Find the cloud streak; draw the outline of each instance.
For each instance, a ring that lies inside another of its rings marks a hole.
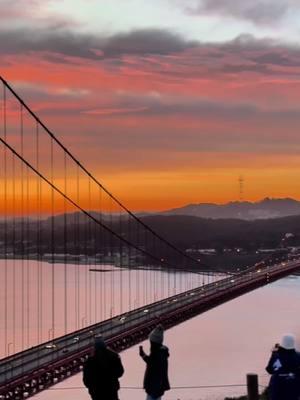
[[[244,73],[250,73],[268,76],[290,74],[294,76],[300,75],[297,69],[300,65],[300,47],[294,46],[268,39],[256,39],[250,35],[243,34],[230,41],[222,43],[206,43],[186,40],[178,34],[162,29],[137,30],[126,33],[121,33],[106,37],[100,37],[61,28],[54,30],[50,27],[34,31],[28,28],[18,29],[0,29],[0,53],[4,63],[8,56],[23,55],[33,53],[53,64],[77,64],[85,60],[98,63],[111,72],[117,72],[121,70],[123,74],[140,71],[152,75],[159,74],[164,75],[166,80],[175,79],[191,79],[206,75],[211,78],[217,75],[240,75]]]
[[[247,20],[258,25],[271,25],[275,24],[283,19],[293,7],[299,6],[296,0],[254,0],[248,1],[226,0],[202,0],[198,2],[197,6],[191,7],[187,7],[186,10],[190,13],[194,14],[227,16],[239,19]]]

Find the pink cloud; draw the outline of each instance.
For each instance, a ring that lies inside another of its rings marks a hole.
[[[110,108],[112,109],[106,108],[95,110],[89,110],[81,112],[84,114],[91,115],[109,115],[122,114],[137,113],[147,110],[147,107],[139,107],[135,108]]]

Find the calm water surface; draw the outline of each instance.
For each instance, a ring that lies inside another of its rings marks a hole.
[[[220,274],[209,277],[199,274],[176,272],[167,272],[159,270],[141,268],[135,269],[118,268],[111,265],[71,264],[66,265],[57,263],[53,264],[29,260],[0,260],[0,358],[23,350],[39,343],[43,343],[65,334],[125,312],[190,289],[222,278]]]
[[[171,386],[176,387],[182,387],[241,384],[245,384],[245,377],[248,372],[258,373],[261,386],[267,385],[268,377],[264,370],[273,344],[279,341],[283,333],[294,333],[300,340],[300,277],[290,276],[266,287],[259,289],[207,312],[170,330],[165,333],[165,343],[169,347],[171,355],[169,361]],[[120,400],[136,400],[146,398],[141,388],[145,365],[138,355],[138,345],[120,354],[126,371],[121,380]],[[205,400],[222,399],[226,396],[245,394],[245,387],[228,387],[223,389],[213,388],[186,388],[181,390],[173,389],[165,394],[164,400]],[[79,374],[36,396],[36,400],[88,400],[89,396],[82,384],[82,378]],[[166,291],[170,277],[163,273],[164,290]],[[44,334],[47,335],[48,322],[46,317],[46,330]],[[108,304],[106,310],[101,313],[110,313]],[[85,280],[83,276],[80,284],[85,285]],[[69,324],[77,323],[73,317]],[[144,342],[144,348],[148,349],[148,342]],[[159,276],[155,285],[159,287]],[[72,282],[70,282],[70,293],[72,293]],[[107,287],[110,280],[107,274]],[[125,274],[121,279],[126,282]],[[177,286],[180,281],[177,276]],[[193,281],[188,284],[193,287]],[[115,273],[116,279],[119,274]]]

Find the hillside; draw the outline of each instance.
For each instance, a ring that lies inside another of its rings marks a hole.
[[[182,207],[164,211],[160,214],[167,215],[183,215],[217,219],[237,218],[246,220],[265,219],[285,217],[285,216],[300,215],[300,202],[291,198],[277,199],[266,198],[258,202],[230,202],[226,204],[203,203],[195,204],[190,204]]]

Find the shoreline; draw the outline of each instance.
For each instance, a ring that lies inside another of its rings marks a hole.
[[[187,272],[194,272],[190,270],[186,271],[182,269],[176,268],[162,268],[161,266],[157,267],[153,265],[149,266],[141,265],[119,265],[119,259],[117,259],[118,263],[117,263],[112,260],[102,260],[98,257],[94,257],[82,255],[58,254],[47,254],[38,256],[35,252],[34,254],[19,255],[14,255],[10,254],[6,255],[6,257],[2,254],[0,254],[0,261],[8,260],[29,261],[36,261],[45,262],[51,264],[67,264],[84,265],[92,267],[98,265],[109,266],[124,269],[147,270],[157,270],[171,272],[175,271],[184,273]],[[231,272],[226,270],[222,271],[213,269],[195,269],[194,273],[207,273],[212,272],[221,274],[225,274]],[[109,272],[106,270],[100,270],[95,268],[91,268],[88,270],[98,272]]]

